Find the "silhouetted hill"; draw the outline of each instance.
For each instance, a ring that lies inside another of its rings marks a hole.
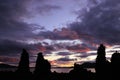
[[[54,68],[73,68],[73,66],[69,66],[71,67],[51,67]]]
[[[84,62],[84,63],[80,65],[83,66],[85,68],[95,68],[95,63],[88,62]]]
[[[0,68],[16,68],[16,66],[14,66],[6,64],[0,64]]]

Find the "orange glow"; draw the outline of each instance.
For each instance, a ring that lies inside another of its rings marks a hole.
[[[74,65],[74,63],[72,62],[64,62],[60,64],[58,63],[59,68],[60,67],[70,67]]]
[[[71,67],[75,64],[74,63],[73,61],[66,61],[68,62],[60,61],[50,61],[51,65],[58,67]]]
[[[0,61],[3,62],[1,61],[6,62],[18,62],[19,60],[19,59],[11,57],[4,56],[0,56]]]
[[[90,49],[88,48],[84,49],[83,50],[81,49],[75,50],[69,49],[70,51],[75,52],[81,52],[81,53],[90,51]]]
[[[55,61],[53,60],[54,61],[50,61],[51,66],[52,65],[55,65]]]
[[[38,46],[38,48],[41,52],[45,52],[46,50],[47,49],[43,46],[42,45]]]

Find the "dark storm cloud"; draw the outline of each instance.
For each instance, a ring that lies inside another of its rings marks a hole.
[[[118,5],[120,5],[120,1],[118,0],[107,0],[103,2],[98,5],[97,5],[94,7],[90,8],[90,11],[86,11],[82,16],[81,13],[78,17],[78,19],[82,19],[82,22],[75,22],[69,25],[69,27],[70,29],[76,31],[78,34],[82,34],[87,35],[92,37],[94,38],[90,39],[85,37],[81,38],[86,41],[91,41],[95,43],[104,43],[115,44],[119,44],[120,42],[120,37],[116,37],[119,36],[120,36],[120,28],[119,30],[120,26],[120,22],[119,24],[120,18],[120,9],[119,11],[120,6]]]
[[[21,52],[22,49],[25,48],[29,50],[34,50],[34,49],[38,50],[38,45],[33,45],[31,44],[21,43],[29,39],[33,39],[33,38],[35,39],[41,37],[33,33],[37,32],[36,29],[38,30],[43,30],[44,28],[45,27],[35,24],[29,24],[25,22],[24,22],[23,18],[26,17],[31,17],[32,14],[28,11],[28,7],[30,6],[30,2],[33,0],[21,0],[23,1],[19,0],[0,0],[0,55],[16,54]],[[40,0],[39,2],[43,2],[45,1]],[[21,42],[18,41],[23,41]],[[38,28],[39,26],[39,29]]]
[[[29,1],[27,0],[22,1],[20,0],[13,0],[15,1],[11,0],[0,0],[0,38],[7,39],[17,39],[28,38],[32,36],[33,36],[32,29],[29,27],[30,25],[24,22],[23,23],[22,17],[29,16],[27,9],[27,5]]]
[[[12,0],[11,1],[9,0],[0,0],[0,13],[4,19],[5,17],[10,18],[14,18],[22,16],[27,14],[26,13],[27,11],[26,12],[26,8],[28,1],[29,0],[20,1],[22,0],[14,0],[16,1]]]
[[[0,40],[0,55],[7,55],[11,56],[12,55],[16,55],[21,54],[23,48],[30,52],[30,51],[34,50],[32,51],[37,50],[40,49],[38,47],[39,45],[32,44],[28,44],[16,41],[12,40]]]
[[[44,1],[44,3],[47,1],[39,0],[22,0],[24,1],[18,0],[0,0],[0,39],[12,39],[10,40],[18,39],[23,40],[27,39],[40,37],[41,36],[37,36],[35,33],[44,29],[44,27],[40,25],[34,24],[29,24],[25,22],[24,23],[24,18],[28,18],[34,16],[34,14],[33,16],[34,10],[38,9],[36,10],[39,11],[40,14],[46,11],[46,13],[51,12],[49,11],[54,10],[60,8],[59,6],[47,4],[42,4]],[[38,6],[34,8],[36,9],[29,10],[29,9],[35,5],[35,3],[38,3],[39,1],[39,6]],[[40,7],[40,5],[41,5],[43,6]],[[34,3],[32,3],[33,1]]]

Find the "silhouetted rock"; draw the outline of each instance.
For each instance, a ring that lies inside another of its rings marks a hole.
[[[105,54],[106,56],[105,47],[103,44],[101,44],[98,49],[97,52],[96,65],[95,69],[96,71],[96,76],[97,80],[109,79],[107,78],[111,76],[109,76],[110,74],[110,64],[106,59]]]
[[[23,52],[22,52],[19,64],[18,69],[16,71],[16,75],[15,73],[16,79],[17,80],[30,80],[31,78],[32,73],[30,72],[29,63],[29,56],[28,52],[24,49],[23,48]]]
[[[120,80],[120,53],[119,53],[116,51],[112,56],[111,60],[111,64],[112,74],[113,77],[111,77],[115,80],[118,79],[116,80]]]
[[[42,54],[43,53],[38,53],[38,57],[37,57],[35,69],[34,74],[36,79],[41,79],[45,80],[49,79],[49,77],[51,72],[50,69],[51,71],[51,66],[49,62],[45,59],[44,58]]]
[[[95,68],[95,63],[89,62],[83,62],[85,63],[81,64],[82,67],[87,68]]]
[[[29,63],[29,56],[28,52],[24,49],[23,48],[23,52],[22,52],[19,64],[17,71],[18,72],[24,72],[22,73],[26,72],[24,73],[29,72],[30,72]]]
[[[94,75],[90,72],[86,70],[88,69],[86,69],[82,66],[78,64],[75,63],[74,65],[74,69],[69,72],[70,76],[69,74],[70,78],[70,80],[94,80]]]

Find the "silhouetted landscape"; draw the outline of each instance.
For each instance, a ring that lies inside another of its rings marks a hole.
[[[29,62],[29,56],[28,52],[24,49],[23,50],[20,59],[19,66],[18,66],[16,71],[0,71],[0,79],[3,80],[9,80],[7,79],[14,80],[105,80],[103,79],[108,80],[106,79],[118,80],[120,79],[119,75],[120,69],[120,61],[119,63],[120,57],[120,53],[117,52],[117,51],[112,55],[111,60],[110,62],[106,60],[106,56],[105,47],[102,43],[98,48],[97,52],[96,63],[83,63],[82,65],[75,63],[73,69],[71,70],[67,73],[60,73],[53,71],[55,72],[51,72],[51,65],[48,60],[44,59],[44,55],[43,57],[42,53],[38,53],[38,56],[36,62],[35,68],[33,72],[30,71]],[[15,66],[11,66],[6,64],[2,64],[1,63],[0,68],[15,68]],[[95,68],[95,73],[88,70],[85,68],[89,68],[87,67],[94,68]]]
[[[16,68],[18,67],[14,66],[6,64],[0,64],[0,68]]]

